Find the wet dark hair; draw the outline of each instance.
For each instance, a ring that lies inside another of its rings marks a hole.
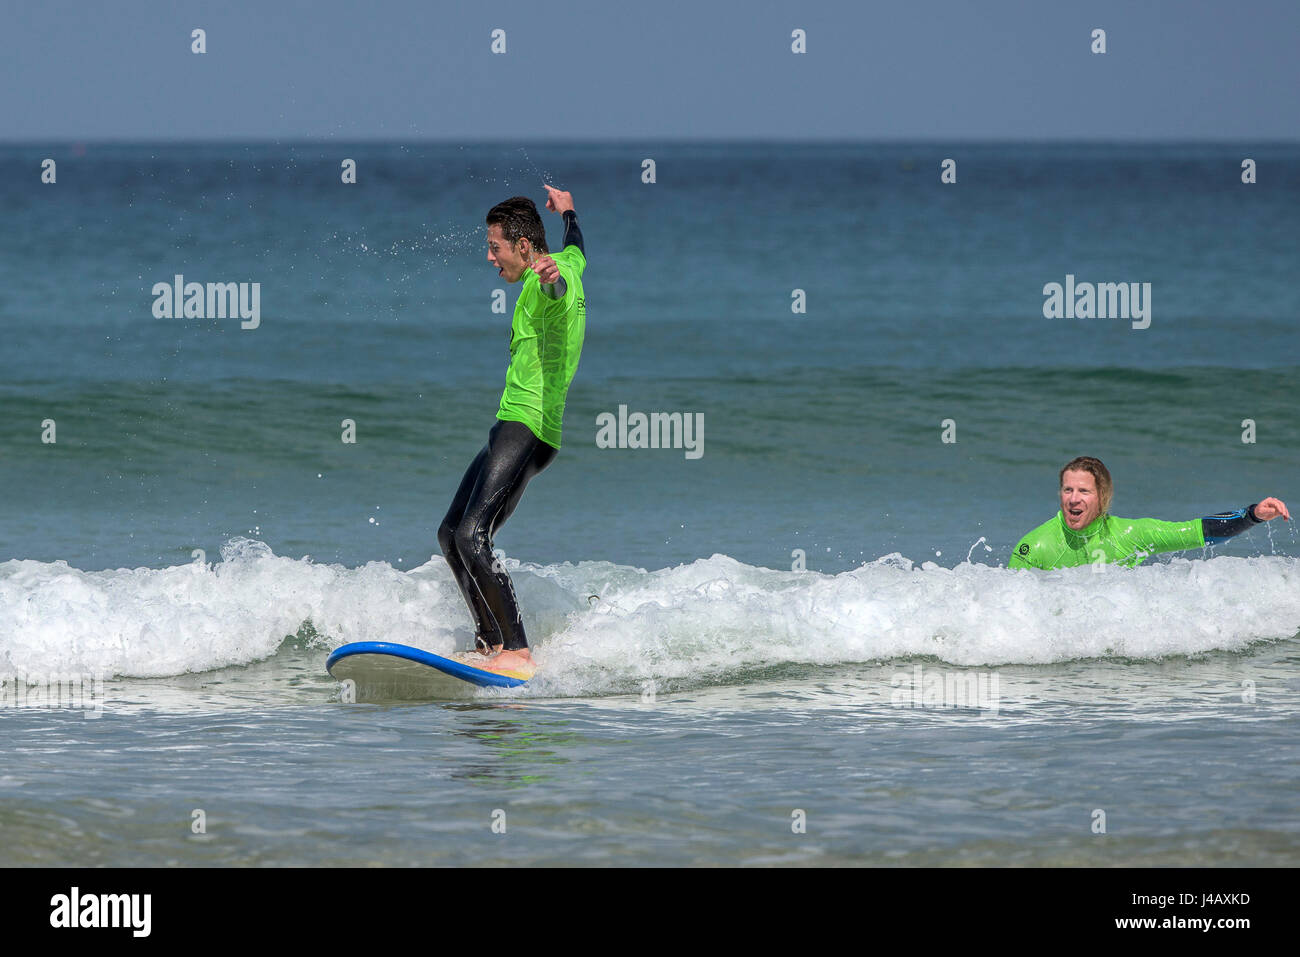
[[[488,226],[499,225],[505,240],[513,245],[521,238],[527,238],[535,249],[543,253],[549,252],[546,242],[544,227],[536,206],[531,199],[521,196],[515,196],[492,207],[485,218]]]
[[[1080,456],[1070,461],[1061,469],[1058,479],[1058,488],[1063,482],[1063,476],[1066,471],[1084,471],[1090,473],[1096,482],[1101,514],[1108,514],[1113,492],[1113,484],[1110,473],[1100,460],[1090,456]]]

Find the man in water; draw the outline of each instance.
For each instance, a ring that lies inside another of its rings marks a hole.
[[[547,208],[562,215],[565,233],[561,252],[549,254],[545,230],[534,202],[526,197],[513,197],[493,207],[487,215],[488,260],[508,283],[524,280],[511,323],[510,357],[502,400],[487,442],[467,469],[438,533],[439,544],[475,620],[475,649],[489,660],[480,666],[496,671],[532,672],[534,667],[511,579],[493,554],[493,537],[516,508],[528,481],[548,466],[559,450],[566,393],[577,367],[585,333],[585,298],[581,277],[586,265],[584,245],[570,193],[548,186]]]
[[[1197,548],[1220,543],[1251,527],[1279,516],[1291,520],[1285,503],[1273,497],[1239,510],[1184,522],[1166,522],[1153,519],[1124,519],[1108,515],[1113,489],[1110,473],[1097,458],[1079,457],[1064,465],[1059,476],[1061,509],[1056,516],[1025,535],[1016,546],[1008,567],[1052,569],[1099,562],[1135,567],[1151,554]]]

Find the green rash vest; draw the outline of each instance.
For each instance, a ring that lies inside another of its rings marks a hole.
[[[1017,545],[1008,564],[1009,568],[1031,568],[1050,569],[1079,566],[1099,561],[1096,551],[1101,551],[1105,563],[1133,567],[1152,554],[1205,547],[1202,519],[1183,522],[1167,522],[1149,518],[1131,519],[1102,515],[1079,531],[1072,530],[1065,523],[1062,512],[1058,510],[1056,516],[1026,534]]]
[[[561,431],[567,391],[578,366],[585,333],[585,299],[581,278],[587,261],[578,246],[570,245],[552,255],[566,286],[565,296],[558,300],[545,296],[536,272],[527,270],[513,316],[509,363],[505,386],[497,416],[499,420],[516,421],[527,425],[537,438],[557,449],[561,448]]]

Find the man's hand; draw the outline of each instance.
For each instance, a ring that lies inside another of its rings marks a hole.
[[[544,187],[548,192],[548,199],[546,203],[546,208],[561,215],[565,211],[574,209],[571,193],[559,190],[544,183]]]
[[[534,261],[529,267],[537,274],[540,282],[544,284],[554,284],[560,275],[558,266],[549,254],[544,254]],[[1258,515],[1261,506],[1256,506],[1256,514]]]
[[[1284,502],[1274,497],[1269,497],[1254,506],[1255,517],[1264,521],[1272,520],[1280,515],[1286,520],[1290,520],[1289,512]]]

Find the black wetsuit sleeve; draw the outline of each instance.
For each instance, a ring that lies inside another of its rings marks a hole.
[[[586,256],[582,234],[577,222],[576,213],[572,210],[566,210],[562,215],[565,226],[565,233],[561,249],[570,245],[575,245],[581,250],[585,259]]]
[[[1254,504],[1234,512],[1220,513],[1202,518],[1203,534],[1207,544],[1220,544],[1263,521],[1255,517]]]

